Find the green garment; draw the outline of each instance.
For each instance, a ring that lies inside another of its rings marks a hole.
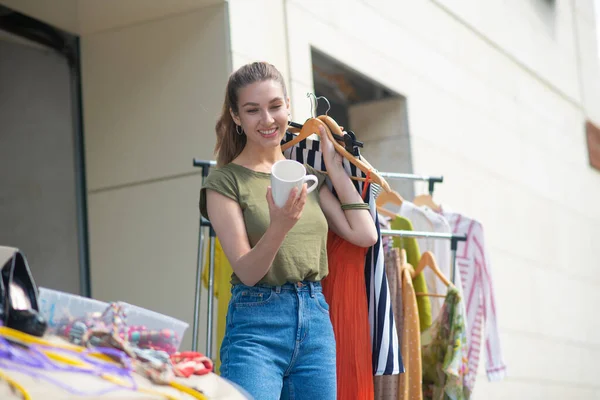
[[[407,262],[415,268],[418,266],[421,256],[420,250],[416,238],[394,237],[393,242],[393,246],[397,248],[405,248],[407,256]],[[417,302],[419,315],[420,331],[422,332],[432,325],[432,316],[430,299],[426,296],[417,296]],[[391,229],[396,230],[402,230],[413,231],[412,223],[406,217],[396,216],[391,222]],[[421,273],[413,279],[413,285],[416,293],[427,293],[427,287],[425,278],[423,273]]]
[[[282,285],[287,282],[310,281],[320,281],[328,274],[327,242],[328,223],[320,206],[319,191],[325,181],[325,175],[305,164],[308,173],[318,177],[318,188],[307,195],[307,200],[300,219],[287,234],[268,272],[258,283],[269,285]],[[206,189],[213,190],[237,202],[241,208],[250,246],[254,247],[263,236],[270,224],[270,216],[266,198],[267,188],[270,184],[271,174],[252,170],[233,163],[230,163],[222,167],[211,170],[200,192],[200,213],[208,219],[206,204]],[[233,272],[231,283],[236,284],[242,283]]]

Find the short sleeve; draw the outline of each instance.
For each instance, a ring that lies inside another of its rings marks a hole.
[[[318,192],[320,190],[326,179],[326,174],[313,168],[313,167],[305,163],[305,167],[307,171],[307,174],[315,175],[318,179],[318,183],[316,191]]]
[[[233,176],[225,171],[221,167],[210,171],[208,176],[206,178],[200,192],[200,197],[199,206],[201,215],[208,220],[208,216],[206,200],[206,190],[208,189],[213,190],[231,199],[239,202],[239,194],[236,182]]]

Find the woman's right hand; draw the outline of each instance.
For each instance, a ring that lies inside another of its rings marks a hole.
[[[301,192],[299,196],[297,195],[298,191],[297,188],[293,188],[284,206],[280,208],[275,205],[272,195],[272,190],[270,186],[268,187],[266,195],[270,214],[270,224],[278,229],[281,229],[283,234],[287,234],[293,227],[300,218],[306,202],[307,194],[307,184],[303,184]]]

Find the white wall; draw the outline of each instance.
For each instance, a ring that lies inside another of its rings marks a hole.
[[[1,0],[0,4],[56,27],[74,34],[85,35],[132,25],[138,23],[162,18],[225,2],[225,0],[126,0],[55,0],[51,1],[29,0]]]
[[[225,4],[167,16],[82,36],[82,60],[83,98],[87,168],[92,291],[95,298],[102,300],[123,300],[179,318],[191,323],[183,346],[188,347],[191,343],[199,216],[198,199],[201,182],[200,169],[192,167],[192,158],[211,159],[215,141],[214,126],[222,104],[225,84],[230,70],[227,13]],[[206,317],[203,309],[200,349],[204,350],[205,325]]]
[[[487,242],[492,258],[501,333],[510,378],[501,383],[488,383],[481,370],[475,394],[481,399],[591,399],[600,397],[600,385],[594,374],[600,354],[595,305],[599,304],[600,274],[598,267],[599,251],[590,239],[600,235],[600,173],[589,168],[583,127],[586,114],[596,121],[600,102],[587,101],[598,96],[591,60],[580,65],[578,59],[591,58],[594,53],[579,54],[577,45],[589,50],[595,39],[592,23],[587,16],[591,2],[556,0],[556,14],[545,14],[534,1],[448,1],[406,2],[343,0],[290,0],[286,2],[289,67],[295,109],[306,107],[303,93],[313,88],[310,54],[311,45],[406,97],[415,173],[444,174],[445,183],[436,186],[436,200],[481,220],[486,228]],[[384,161],[368,158],[375,167]]]
[[[277,67],[283,74],[289,90],[288,57],[286,42],[285,8],[283,0],[228,0],[231,30],[230,35],[233,71],[247,63],[258,61],[267,61]]]

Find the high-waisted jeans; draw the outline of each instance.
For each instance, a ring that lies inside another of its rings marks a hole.
[[[335,341],[327,304],[319,282],[300,282],[276,286],[256,286],[234,285],[228,310],[226,331],[221,348],[221,376],[237,384],[257,400],[284,399],[332,400],[336,398],[336,366]]]

